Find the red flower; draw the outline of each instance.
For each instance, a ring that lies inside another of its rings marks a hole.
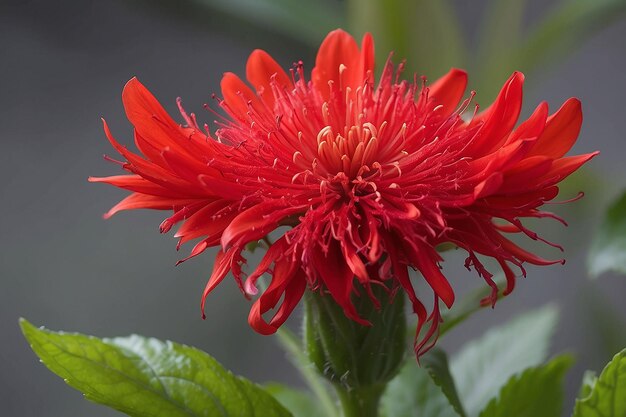
[[[473,94],[464,99],[467,74],[456,68],[429,86],[424,80],[400,81],[401,66],[396,70],[388,61],[377,84],[374,79],[374,49],[372,37],[365,34],[360,48],[352,37],[339,29],[330,33],[320,47],[309,81],[300,62],[287,74],[265,51],[255,50],[245,66],[248,84],[232,73],[224,74],[220,105],[228,115],[213,135],[179,106],[185,124],[176,123],[137,79],[131,79],[122,91],[127,116],[135,128],[135,143],[140,153],[133,153],[115,141],[105,123],[105,131],[112,145],[127,161],[122,165],[131,175],[89,179],[133,191],[106,214],[106,218],[121,210],[148,208],[175,212],[159,226],[163,233],[179,222],[179,245],[198,238],[189,258],[213,246],[221,247],[201,302],[230,272],[246,296],[257,295],[256,281],[263,273],[271,274],[271,284],[254,302],[248,323],[261,334],[272,334],[287,319],[307,288],[332,296],[348,317],[364,325],[350,298],[369,295],[378,304],[371,291],[372,285],[384,285],[393,291],[401,287],[407,294],[418,317],[417,335],[426,323],[428,327],[414,346],[418,355],[433,345],[440,320],[439,301],[451,308],[455,294],[439,265],[442,259],[435,247],[449,242],[468,252],[466,267],[473,267],[494,290],[486,301],[494,304],[499,290],[478,256],[495,258],[507,277],[506,295],[515,287],[514,265],[524,274],[523,264],[547,265],[562,261],[545,260],[517,246],[504,235],[520,232],[535,240],[542,239],[520,222],[522,218],[558,217],[539,208],[558,194],[557,184],[596,154],[564,157],[576,140],[582,121],[580,102],[572,97],[555,113],[549,116],[547,103],[541,103],[530,118],[515,128],[521,110],[523,75],[515,72],[505,84],[495,102],[485,110],[468,111]],[[257,267],[246,277],[242,269],[244,247],[275,231],[280,234]],[[417,269],[435,294],[430,315],[415,293],[408,269]],[[268,322],[262,315],[275,309]]]

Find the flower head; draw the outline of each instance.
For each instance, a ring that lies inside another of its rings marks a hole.
[[[562,261],[545,260],[525,250],[505,236],[519,232],[535,240],[542,239],[522,224],[522,218],[558,217],[540,208],[558,195],[558,183],[595,155],[564,156],[575,142],[582,122],[580,102],[572,97],[550,116],[546,102],[540,104],[529,118],[516,127],[522,103],[523,74],[513,73],[492,105],[483,110],[472,104],[473,94],[466,95],[467,74],[455,68],[430,85],[425,79],[401,80],[402,64],[397,68],[388,60],[377,82],[374,77],[374,47],[371,35],[365,35],[360,47],[349,34],[336,29],[322,42],[310,78],[300,62],[287,73],[262,49],[252,52],[246,66],[247,83],[233,73],[226,73],[221,81],[223,118],[213,134],[179,106],[184,124],[176,123],[137,79],[130,80],[122,92],[126,113],[135,129],[136,154],[115,141],[105,123],[105,131],[113,147],[127,160],[121,166],[132,174],[89,180],[108,183],[133,192],[109,211],[107,217],[121,210],[145,208],[174,211],[159,227],[165,233],[178,223],[179,245],[198,239],[187,260],[216,245],[220,248],[201,302],[231,272],[245,296],[257,296],[257,280],[266,272],[272,277],[268,287],[255,299],[248,323],[261,334],[272,334],[286,320],[307,289],[331,296],[350,319],[368,326],[353,305],[354,297],[370,297],[375,306],[379,303],[371,289],[377,285],[406,292],[418,320],[415,349],[418,355],[433,345],[440,320],[439,303],[452,307],[455,293],[440,267],[442,259],[436,248],[448,242],[468,252],[466,267],[473,267],[493,289],[486,302],[495,303],[499,289],[479,257],[495,258],[507,279],[504,295],[514,290],[516,272],[525,274],[523,264],[547,265]],[[243,270],[245,246],[275,232],[280,235],[257,266],[246,275]],[[427,309],[417,296],[408,269],[417,270],[432,290],[433,305]],[[274,311],[269,321],[263,316]]]

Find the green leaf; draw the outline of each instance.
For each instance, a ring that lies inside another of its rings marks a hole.
[[[356,35],[371,31],[376,41],[377,61],[380,65],[384,63],[390,52],[395,51],[396,61],[407,59],[407,74],[416,71],[420,74],[427,75],[432,81],[453,66],[464,66],[465,48],[457,16],[447,0],[348,0],[348,23],[351,31]]]
[[[519,70],[530,71],[545,61],[559,57],[570,51],[575,50],[581,43],[592,32],[605,27],[612,21],[621,17],[626,10],[626,1],[622,0],[562,0],[559,5],[531,30],[524,43],[517,52],[516,64]]]
[[[609,206],[605,218],[594,236],[588,260],[588,266],[590,274],[595,277],[607,271],[614,271],[626,274],[626,192]]]
[[[576,400],[573,417],[622,417],[626,416],[626,348],[614,357],[604,369],[599,378],[593,378],[587,375],[580,393],[588,395]]]
[[[477,415],[508,380],[512,376],[529,367],[541,364],[547,357],[549,342],[557,323],[558,313],[555,307],[550,305],[527,313],[513,320],[502,326],[493,328],[480,338],[468,343],[451,359],[450,368],[453,377],[461,400],[468,415],[473,416]]]
[[[578,398],[585,398],[590,396],[597,381],[597,374],[593,371],[587,370],[583,375],[582,385],[579,391]]]
[[[454,382],[449,370],[447,357],[445,352],[440,349],[433,349],[421,359],[431,377],[437,386],[439,386],[446,397],[459,416],[464,417],[466,416],[458,396]]]
[[[460,417],[453,407],[440,387],[435,384],[425,367],[418,366],[415,357],[410,357],[400,372],[389,384],[381,399],[381,407],[382,415],[389,417],[413,417],[417,416],[436,417]]]
[[[323,408],[319,407],[319,404],[313,396],[309,392],[293,389],[278,383],[273,383],[265,385],[265,389],[296,417],[328,417]]]
[[[102,339],[75,333],[54,332],[42,328],[38,329],[23,318],[20,322],[23,333],[34,351],[48,368],[84,394],[87,399],[111,407],[134,417],[287,417],[292,415],[263,389],[247,380],[233,375],[206,353],[187,346],[134,335],[126,338]]]
[[[563,396],[563,379],[566,372],[573,362],[572,358],[568,356],[561,356],[554,359],[545,365],[528,369],[521,374],[512,377],[500,391],[498,397],[491,400],[485,409],[480,413],[479,417],[558,417],[562,414]]]

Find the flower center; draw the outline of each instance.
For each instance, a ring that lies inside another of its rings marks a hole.
[[[324,127],[317,135],[317,153],[320,164],[324,166],[329,174],[343,172],[348,178],[353,179],[370,171],[378,156],[379,140],[378,129],[370,123],[366,123],[361,126],[346,127],[343,132],[335,132],[331,126]],[[384,130],[385,124],[382,127]]]
[[[366,175],[367,172],[380,168],[381,164],[392,165],[408,154],[405,150],[399,149],[403,146],[406,125],[402,125],[395,134],[390,134],[387,121],[383,121],[378,128],[372,123],[366,122],[359,125],[347,126],[342,131],[338,131],[329,125],[321,129],[317,135],[317,158],[320,165],[331,175],[342,172],[351,179]]]

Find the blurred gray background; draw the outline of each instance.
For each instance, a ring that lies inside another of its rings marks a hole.
[[[157,212],[128,212],[105,222],[100,216],[126,193],[108,186],[86,183],[87,176],[118,174],[118,167],[101,159],[103,154],[114,155],[102,132],[100,117],[105,116],[119,141],[132,144],[132,131],[124,115],[119,95],[125,82],[136,74],[172,114],[176,114],[175,98],[181,96],[188,111],[196,111],[209,124],[214,118],[202,110],[202,103],[211,103],[211,93],[218,92],[221,73],[231,70],[243,74],[246,56],[255,46],[266,49],[285,65],[302,58],[311,69],[314,53],[268,29],[262,37],[245,22],[228,20],[220,14],[198,16],[181,6],[149,8],[129,1],[2,1],[0,5],[0,198],[0,416],[116,416],[120,414],[85,400],[40,364],[20,334],[17,321],[21,315],[38,325],[104,336],[138,333],[197,346],[211,353],[227,367],[258,382],[273,380],[299,382],[273,337],[258,336],[247,325],[248,303],[228,279],[208,299],[206,321],[201,320],[199,306],[201,292],[210,273],[213,251],[175,268],[174,264],[189,247],[176,254],[173,235],[159,235],[157,227],[166,214]],[[569,209],[556,206],[555,210],[579,221],[565,231],[548,231],[566,246],[567,265],[531,270],[512,296],[500,302],[495,310],[484,310],[441,342],[452,353],[461,342],[482,333],[488,326],[552,300],[561,305],[562,319],[552,351],[572,351],[579,361],[568,377],[569,394],[566,409],[571,409],[572,395],[585,368],[599,369],[610,357],[609,349],[625,340],[624,328],[617,325],[604,332],[602,315],[612,312],[615,323],[625,323],[626,278],[608,275],[593,283],[585,277],[584,259],[592,228],[598,224],[600,209],[626,184],[624,123],[626,83],[625,20],[599,31],[567,58],[556,63],[549,71],[532,73],[526,91],[526,113],[543,98],[555,109],[569,96],[577,96],[583,101],[585,121],[576,152],[603,151],[589,166],[585,199]],[[462,271],[462,254],[449,253],[445,269],[460,292],[483,285],[480,279]],[[457,2],[469,32],[484,2]],[[541,14],[547,4],[535,1],[531,12]],[[290,323],[297,329],[299,312]]]

